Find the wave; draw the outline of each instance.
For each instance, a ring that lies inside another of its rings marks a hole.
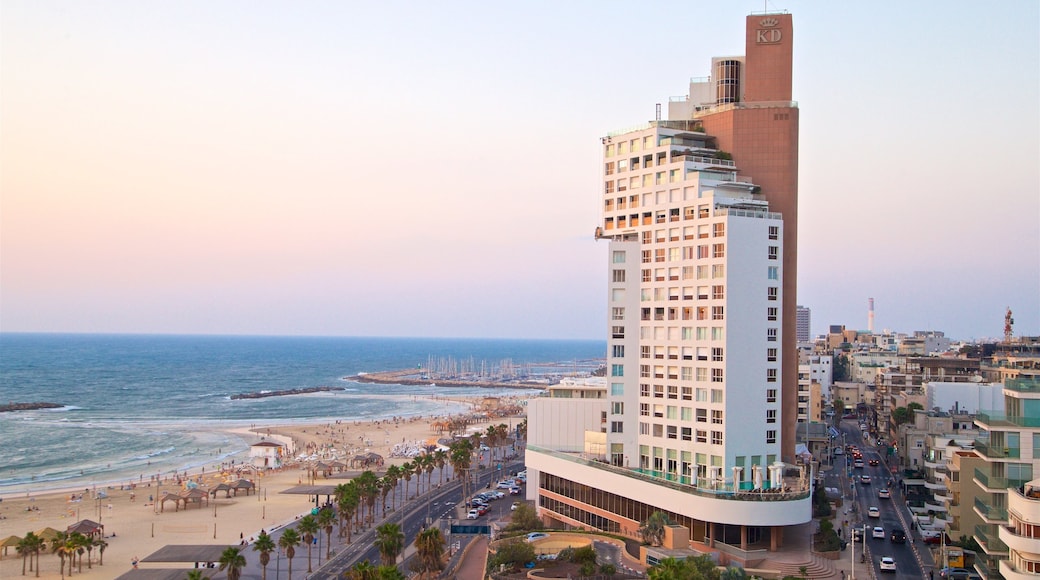
[[[139,460],[145,460],[156,457],[162,455],[168,454],[174,451],[177,447],[170,447],[165,449],[152,452],[142,456],[137,456],[132,459]]]

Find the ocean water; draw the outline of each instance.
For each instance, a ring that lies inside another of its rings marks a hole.
[[[531,394],[530,390],[364,384],[345,379],[360,373],[411,368],[450,361],[477,369],[502,365],[502,361],[531,366],[536,374],[588,369],[603,361],[605,341],[466,339],[30,334],[0,333],[0,402],[51,402],[63,405],[61,409],[0,413],[0,496],[55,489],[117,484],[246,457],[249,441],[221,430],[231,427],[443,414],[463,411],[462,405],[428,397],[482,394]],[[344,391],[244,400],[230,400],[232,394],[320,386],[344,387]]]

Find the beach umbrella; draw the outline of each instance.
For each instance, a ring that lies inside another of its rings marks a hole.
[[[0,547],[2,547],[2,554],[6,555],[9,547],[18,545],[22,538],[12,535],[3,539],[0,543]]]
[[[49,543],[58,537],[59,531],[51,527],[46,527],[39,530],[35,531],[35,535],[40,537]]]

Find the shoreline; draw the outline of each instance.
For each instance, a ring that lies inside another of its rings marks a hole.
[[[188,478],[210,487],[217,482],[237,479],[238,461],[224,470],[198,469],[178,472],[128,489],[125,482],[109,486],[66,486],[61,489],[32,491],[14,496],[4,494],[0,506],[0,539],[50,527],[59,531],[84,518],[103,524],[106,547],[103,566],[98,566],[99,552],[94,549],[91,566],[84,562],[82,573],[97,578],[113,578],[131,569],[130,561],[145,557],[167,544],[192,544],[235,545],[257,535],[261,529],[274,530],[294,521],[313,506],[309,497],[280,493],[305,481],[308,472],[290,464],[262,475],[240,475],[254,481],[257,493],[227,497],[220,492],[199,506],[175,509],[173,502],[155,505],[160,491],[184,489]],[[488,424],[518,424],[522,416],[492,417],[476,412],[484,397],[451,398],[452,404],[469,407],[469,412],[409,417],[401,416],[371,420],[285,421],[228,426],[223,431],[250,444],[265,438],[293,441],[297,451],[335,449],[344,457],[352,447],[366,448],[385,457],[385,463],[378,471],[410,461],[408,457],[390,455],[395,445],[428,442],[446,435],[437,431],[445,417],[467,416],[472,419],[471,429],[484,430]],[[22,561],[13,548],[0,561],[0,577],[15,577],[21,574]],[[48,552],[40,555],[40,578],[59,578],[58,557]],[[252,565],[256,562],[257,555],[248,547],[243,553]],[[98,496],[94,489],[106,491]]]

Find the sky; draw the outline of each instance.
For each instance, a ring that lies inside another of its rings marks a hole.
[[[616,2],[612,1],[450,2],[88,1],[6,0],[0,6],[0,331],[606,339],[606,243],[592,238],[601,217],[601,136],[655,118],[655,105],[686,94],[690,77],[708,76],[711,57],[743,54],[745,17],[754,11],[790,11],[794,19],[794,96],[800,107],[798,302],[811,309],[814,334],[833,324],[865,330],[868,297],[875,298],[876,330],[941,330],[957,340],[1002,336],[1005,308],[1014,310],[1016,335],[1040,335],[1040,4],[1032,0],[1008,0],[997,11],[980,2]]]

